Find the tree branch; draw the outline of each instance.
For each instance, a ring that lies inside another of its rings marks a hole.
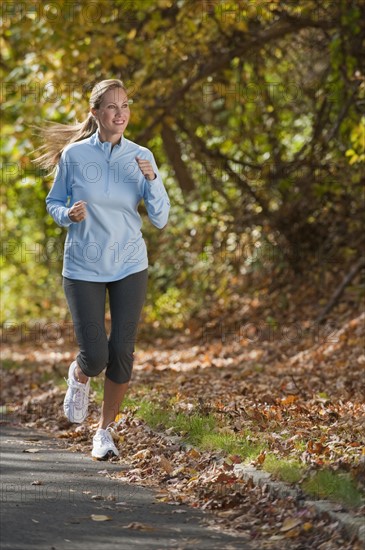
[[[229,164],[230,160],[217,149],[212,150],[207,147],[204,141],[193,132],[188,129],[181,120],[178,121],[179,126],[189,137],[194,146],[203,153],[206,157],[221,161],[220,168],[223,168],[231,177],[239,187],[245,190],[255,201],[261,208],[263,213],[268,217],[270,216],[270,212],[268,206],[262,197],[260,197],[250,185],[246,178],[241,177],[238,173],[233,170]]]
[[[322,323],[339,300],[347,286],[349,285],[357,274],[365,265],[365,257],[363,256],[352,266],[350,270],[341,283],[337,288],[333,294],[330,300],[323,310],[321,311],[316,320],[318,324]]]
[[[241,39],[232,49],[229,41],[220,56],[216,56],[211,60],[207,59],[203,59],[194,71],[194,67],[191,68],[190,76],[183,85],[171,93],[164,103],[157,100],[153,109],[160,111],[148,126],[136,137],[136,141],[147,142],[151,137],[153,128],[160,123],[166,115],[171,113],[194,85],[211,75],[216,73],[230,65],[232,58],[237,57],[246,56],[254,50],[260,48],[263,43],[268,43],[291,33],[297,32],[304,28],[332,28],[332,21],[315,21],[309,18],[304,18],[286,17],[277,21],[267,28],[261,31],[256,32],[254,36],[247,33],[240,33]]]

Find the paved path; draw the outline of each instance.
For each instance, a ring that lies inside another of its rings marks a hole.
[[[63,447],[62,440],[52,439],[49,435],[8,422],[1,425],[0,445],[1,457],[1,486],[2,492],[0,546],[1,550],[129,550],[137,549],[148,550],[156,549],[203,550],[250,550],[251,546],[246,540],[217,532],[207,528],[201,521],[208,516],[201,511],[182,506],[174,506],[156,501],[154,491],[114,480],[98,472],[105,470],[112,472],[124,470],[122,464],[93,461],[89,456],[69,451]],[[91,514],[110,516],[111,521],[92,521]],[[136,524],[143,524],[143,530]],[[104,497],[97,500],[93,496]]]

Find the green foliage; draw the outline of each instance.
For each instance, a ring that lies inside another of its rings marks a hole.
[[[306,0],[299,4],[283,0],[267,2],[240,2],[203,2],[159,0],[72,2],[61,0],[53,4],[34,2],[30,5],[12,3],[12,10],[5,10],[3,20],[2,52],[4,120],[1,139],[3,162],[3,278],[5,289],[2,321],[59,318],[67,315],[60,279],[64,233],[45,213],[44,199],[53,177],[35,170],[31,162],[32,150],[41,144],[30,126],[48,120],[70,123],[86,118],[88,93],[95,82],[107,78],[123,78],[134,101],[127,137],[153,149],[173,204],[169,224],[162,234],[146,222],[144,228],[152,267],[145,320],[157,327],[181,329],[200,309],[215,300],[229,301],[246,276],[272,266],[277,272],[288,267],[303,272],[312,265],[320,250],[334,249],[334,256],[341,263],[343,247],[357,242],[361,227],[361,171],[364,160],[364,121],[357,115],[364,100],[364,80],[360,54],[363,37],[360,8],[341,2]],[[273,257],[254,255],[267,244],[276,251]]]

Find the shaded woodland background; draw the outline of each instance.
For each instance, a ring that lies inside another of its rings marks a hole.
[[[32,151],[42,143],[32,127],[47,120],[68,123],[84,120],[88,111],[88,94],[95,83],[105,78],[122,78],[134,102],[127,137],[153,150],[172,203],[169,225],[161,232],[152,227],[142,209],[151,267],[148,299],[144,314],[147,332],[198,334],[211,322],[210,334],[222,335],[222,327],[249,322],[253,309],[267,328],[286,322],[320,322],[342,311],[347,319],[359,312],[364,291],[361,251],[363,247],[365,86],[363,49],[364,37],[364,3],[356,0],[266,0],[250,1],[188,0],[80,1],[58,0],[54,2],[3,2],[2,68],[3,244],[3,286],[2,323],[11,330],[18,323],[63,323],[69,319],[61,285],[62,249],[65,233],[46,213],[44,201],[53,177],[34,167]]]
[[[295,484],[306,495],[335,502],[338,511],[349,510],[355,519],[364,512],[365,465],[364,410],[364,211],[365,69],[364,65],[365,11],[364,0],[84,0],[57,0],[50,2],[2,2],[2,125],[3,197],[1,213],[3,232],[2,266],[3,278],[2,324],[4,341],[1,410],[5,423],[10,413],[24,425],[49,431],[76,452],[88,453],[99,414],[103,380],[93,379],[89,419],[81,426],[72,426],[62,414],[66,373],[77,348],[61,285],[64,232],[46,213],[44,200],[53,176],[35,168],[33,151],[42,144],[33,126],[50,120],[70,124],[87,116],[89,91],[101,79],[120,78],[127,84],[133,103],[126,137],[153,150],[173,206],[168,225],[161,232],[151,225],[141,204],[150,262],[150,282],[137,349],[132,389],[117,419],[121,459],[133,468],[119,480],[158,488],[161,501],[187,504],[215,512],[216,524],[233,529],[266,548],[302,548],[361,549],[353,534],[345,536],[339,524],[303,505],[302,492],[296,499],[273,497],[235,471],[235,466],[250,464],[269,473],[272,478]]]

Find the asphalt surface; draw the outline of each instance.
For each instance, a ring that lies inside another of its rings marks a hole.
[[[210,529],[203,522],[210,514],[184,506],[177,506],[156,501],[156,492],[110,478],[105,472],[120,472],[128,468],[119,463],[93,461],[89,455],[68,451],[61,441],[37,430],[28,429],[11,422],[3,422],[0,427],[1,479],[1,517],[0,550],[124,550],[143,549],[216,550],[251,550],[251,544],[244,539]],[[112,518],[105,521],[94,521],[92,515]]]

